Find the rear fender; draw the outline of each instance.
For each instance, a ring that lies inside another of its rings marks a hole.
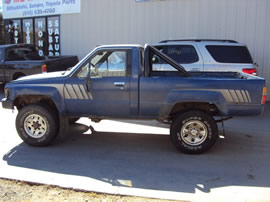
[[[160,116],[158,117],[169,117],[170,113],[175,105],[179,103],[206,103],[215,105],[218,109],[218,110],[222,110],[222,105],[226,103],[226,99],[222,93],[221,92],[213,91],[193,90],[174,90],[169,93],[167,98],[165,104],[163,104],[160,111]]]

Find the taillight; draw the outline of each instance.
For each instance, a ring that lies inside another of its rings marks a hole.
[[[243,71],[242,72],[249,74],[255,75],[256,76],[257,75],[257,71],[256,68],[245,68],[241,70]]]
[[[266,102],[267,89],[265,86],[263,89],[262,101],[261,104],[265,104]]]
[[[42,66],[42,73],[47,73],[47,66],[48,65],[44,64]]]

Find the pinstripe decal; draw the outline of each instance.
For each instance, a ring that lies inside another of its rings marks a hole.
[[[71,99],[78,99],[74,90],[71,84],[68,84],[67,86],[67,90],[71,96]]]
[[[245,93],[242,89],[241,92],[241,93],[244,99],[244,102],[247,103],[249,102]]]
[[[222,95],[223,95],[227,102],[233,103],[233,100],[231,94],[230,95],[229,90],[221,90]]]
[[[64,88],[64,94],[66,99],[71,99],[71,97],[68,91],[66,85]]]
[[[249,92],[246,90],[245,92],[250,103],[252,102],[251,98],[250,97]]]
[[[74,90],[76,94],[79,99],[84,99],[84,98],[80,90],[79,85],[72,85]]]
[[[67,84],[64,89],[65,97],[67,99],[72,99],[89,100],[93,100],[92,94],[86,90],[86,89],[84,85],[74,84]]]
[[[244,103],[244,99],[243,98],[240,90],[236,90],[236,95],[237,95],[240,102],[243,103]]]
[[[230,93],[234,101],[234,102],[239,103],[238,97],[237,96],[234,90],[229,90]]]
[[[84,85],[79,85],[80,90],[84,98],[85,99],[89,99],[89,98],[83,86]]]
[[[69,99],[74,99],[93,100],[93,96],[92,96],[91,92],[88,92],[85,86],[86,85],[78,84],[65,84],[63,89],[63,84],[38,84],[35,86],[49,86],[57,88],[58,91],[62,97],[62,98]],[[219,92],[223,95],[227,102],[232,103],[252,103],[248,90],[239,90],[219,89],[187,89],[185,90],[198,91],[210,91]],[[185,89],[173,89],[175,90],[179,90],[181,91]],[[32,87],[32,84],[28,84],[31,85]]]

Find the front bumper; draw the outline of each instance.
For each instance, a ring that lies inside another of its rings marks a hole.
[[[6,98],[2,99],[2,107],[8,109],[14,109],[13,101],[8,99],[9,98]]]

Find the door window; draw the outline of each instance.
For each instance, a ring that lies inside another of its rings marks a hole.
[[[125,77],[126,75],[127,63],[127,51],[118,50],[114,51],[108,50],[104,50],[106,51],[100,51],[85,64],[82,68],[78,75],[78,77],[82,78],[83,77],[87,77],[90,68],[90,77],[92,78],[113,77]]]

